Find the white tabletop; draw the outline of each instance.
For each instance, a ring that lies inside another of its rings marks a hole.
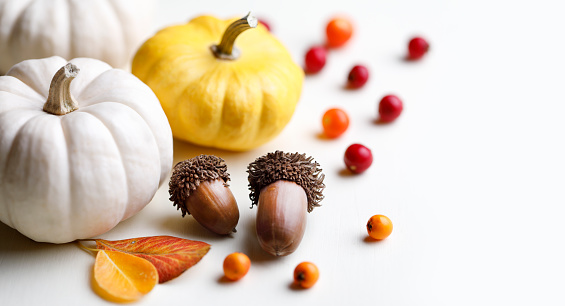
[[[275,140],[255,150],[236,154],[174,141],[175,162],[201,154],[215,154],[225,159],[232,177],[231,186],[239,205],[241,216],[236,235],[222,238],[206,231],[190,217],[183,218],[168,199],[168,187],[164,183],[146,209],[100,237],[113,240],[156,235],[169,235],[208,242],[213,246],[203,260],[176,279],[157,287],[137,304],[142,305],[426,305],[563,305],[565,278],[564,222],[565,148],[563,144],[565,129],[565,73],[564,4],[557,1],[456,1],[450,0],[346,1],[159,1],[155,29],[185,21],[205,13],[227,18],[252,13],[271,22],[273,33],[284,43],[300,66],[305,52],[312,45],[323,42],[325,22],[337,13],[345,13],[354,20],[357,31],[347,47],[330,53],[327,65],[320,74],[306,77],[300,102],[290,123]],[[246,166],[255,158],[277,149],[310,154],[320,163],[326,175],[325,200],[308,217],[307,233],[296,253],[276,259],[260,250],[254,231],[255,213],[248,196]],[[108,303],[97,296],[89,286],[94,257],[73,245],[38,244],[0,223],[0,300],[2,305],[98,305]],[[344,136],[334,141],[320,139],[322,113],[332,106],[342,107],[350,114],[351,126]],[[372,149],[375,164],[363,175],[351,176],[344,171],[343,154],[348,145],[359,142]],[[221,282],[223,257],[238,250],[250,256],[253,265],[247,276],[237,283]],[[375,124],[378,100],[391,92],[405,101],[402,117],[392,124]],[[310,290],[291,289],[293,267],[303,261],[313,261],[320,269],[320,281]],[[382,242],[367,242],[365,224],[374,213],[388,215],[395,226],[392,235]],[[414,35],[422,35],[430,41],[431,50],[421,62],[405,62],[406,43]],[[342,89],[349,70],[357,62],[368,66],[372,75],[367,85],[356,91]]]

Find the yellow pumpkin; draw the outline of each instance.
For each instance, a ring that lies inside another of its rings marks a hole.
[[[249,15],[237,20],[223,20],[210,16],[200,16],[185,24],[168,27],[160,31],[141,46],[132,62],[132,72],[153,90],[159,99],[170,122],[174,137],[200,145],[238,151],[248,150],[264,144],[279,134],[292,117],[301,92],[304,75],[302,68],[295,64],[285,47],[261,25],[257,26],[257,19]],[[240,36],[241,32],[255,27]],[[237,37],[237,46],[233,45]]]

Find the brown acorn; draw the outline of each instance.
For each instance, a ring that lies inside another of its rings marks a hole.
[[[183,217],[187,214],[192,215],[196,221],[209,230],[218,234],[224,235],[236,232],[235,228],[239,219],[239,212],[236,200],[227,183],[230,179],[226,164],[224,160],[218,157],[211,155],[202,155],[177,163],[174,168],[172,176],[169,183],[169,189],[170,199],[182,212]]]
[[[304,154],[277,151],[258,158],[248,166],[250,197],[252,204],[258,206],[256,221],[256,230],[260,245],[267,252],[276,256],[283,256],[293,253],[298,247],[306,230],[306,213],[312,211],[314,207],[320,206],[319,202],[323,199],[322,191],[325,187],[323,181],[324,177],[318,163]]]

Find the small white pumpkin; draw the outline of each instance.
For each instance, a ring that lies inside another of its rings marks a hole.
[[[160,185],[166,180],[172,166],[173,150],[171,129],[158,100],[151,89],[130,73],[112,68],[107,64],[98,60],[83,58],[72,59],[69,63],[59,56],[44,59],[23,61],[10,69],[6,76],[0,76],[0,220],[33,240],[44,242],[62,243],[99,235],[111,229],[121,221],[135,214],[149,203]]]
[[[56,55],[66,58],[86,57],[99,59],[108,63],[114,67],[125,68],[130,61],[135,51],[150,32],[153,10],[153,0],[0,0],[0,72],[6,72],[13,65],[27,59],[37,59]]]

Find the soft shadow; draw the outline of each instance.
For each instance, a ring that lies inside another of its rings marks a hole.
[[[256,225],[255,218],[250,218],[246,225],[241,225],[246,227],[246,238],[244,242],[244,253],[247,254],[251,261],[255,264],[268,263],[276,261],[279,258],[270,254],[263,250],[260,245],[258,239],[256,232]]]
[[[342,85],[342,89],[345,91],[355,92],[356,91],[361,91],[365,88],[368,83],[368,82],[363,85],[364,86],[358,87],[353,87],[349,85],[347,81]]]
[[[173,140],[174,154],[174,164],[187,159],[204,154],[209,155],[213,155],[224,158],[229,157],[240,155],[245,152],[240,152],[224,150],[214,148],[199,146],[191,143],[176,139]]]
[[[335,140],[329,137],[323,132],[319,132],[316,136],[319,140],[326,141],[328,141]]]
[[[229,279],[224,275],[220,276],[217,280],[217,283],[222,284],[228,285],[231,284],[235,283],[238,281],[233,281]]]
[[[363,240],[364,243],[371,244],[379,243],[383,241],[385,239],[375,239],[369,236],[365,236],[364,234],[362,241]]]
[[[376,119],[374,119],[372,120],[373,124],[377,125],[381,125],[384,126],[390,125],[394,123],[394,121],[390,122],[383,121],[380,117]]]
[[[313,77],[319,74],[321,74],[324,69],[322,68],[320,71],[316,72],[311,72],[307,71],[305,67],[302,67],[303,70],[305,74],[305,76],[309,77]]]
[[[293,281],[289,283],[288,287],[290,290],[297,291],[303,291],[307,289],[308,288],[304,288],[297,284],[297,283]]]
[[[233,235],[237,235],[237,233],[226,235],[220,235],[212,232],[205,228],[201,225],[190,215],[185,215],[184,218],[180,216],[169,216],[168,218],[164,218],[162,222],[162,227],[166,229],[166,231],[176,233],[175,235],[182,237],[190,237],[191,239],[205,241],[221,241],[225,239],[233,238]]]
[[[399,60],[405,63],[416,63],[420,60],[417,59],[414,59],[410,58],[408,54],[404,54],[406,55],[401,55],[399,56]]]
[[[5,254],[14,254],[34,252],[50,252],[61,246],[57,244],[55,244],[38,242],[34,241],[20,233],[16,230],[0,222],[0,253]]]
[[[343,168],[339,170],[338,175],[341,177],[349,177],[356,176],[356,174],[355,174],[346,168]]]

